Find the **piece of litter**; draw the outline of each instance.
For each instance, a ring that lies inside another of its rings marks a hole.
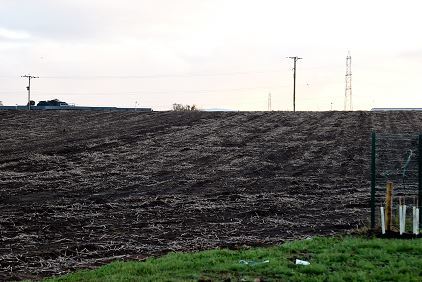
[[[302,260],[296,259],[296,265],[310,265],[310,262]]]
[[[269,260],[262,261],[246,260],[240,260],[239,263],[242,264],[249,265],[253,266],[258,265],[269,263]]]

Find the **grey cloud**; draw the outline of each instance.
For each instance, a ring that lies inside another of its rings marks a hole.
[[[24,31],[7,29],[0,26],[0,42],[3,41],[25,41],[31,38],[30,34]]]
[[[421,49],[417,49],[405,51],[400,53],[399,56],[399,57],[407,59],[422,59],[422,47]]]
[[[62,1],[40,0],[35,1],[25,0],[19,1],[3,0],[1,4],[0,13],[0,27],[9,30],[18,30],[32,35],[30,36],[51,39],[79,39],[95,37],[101,32],[101,23],[99,23],[93,10],[86,5],[77,4],[78,1]]]

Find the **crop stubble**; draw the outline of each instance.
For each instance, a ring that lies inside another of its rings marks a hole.
[[[34,112],[2,111],[0,117],[0,280],[38,278],[101,265],[116,259],[140,259],[173,251],[187,251],[213,248],[276,244],[291,239],[298,239],[316,235],[329,235],[343,233],[365,225],[369,215],[369,171],[370,133],[372,129],[387,133],[419,132],[422,124],[422,114],[415,112],[393,112],[385,113],[363,112],[261,112],[217,113],[195,112],[128,113],[108,112]]]

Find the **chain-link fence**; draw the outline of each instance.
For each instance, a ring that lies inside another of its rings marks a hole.
[[[372,132],[371,190],[371,228],[373,229],[381,227],[381,207],[386,208],[386,188],[388,183],[392,183],[393,187],[392,200],[392,215],[391,224],[386,229],[396,231],[400,231],[400,222],[405,219],[400,220],[401,211],[398,204],[406,205],[405,232],[414,232],[413,222],[418,219],[414,214],[418,211],[420,219],[422,196],[422,134],[380,134]]]

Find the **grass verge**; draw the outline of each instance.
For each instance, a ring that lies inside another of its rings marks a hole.
[[[194,253],[172,253],[159,258],[152,258],[142,262],[115,262],[95,270],[89,271],[82,271],[67,275],[45,280],[50,282],[55,281],[421,281],[422,273],[422,239],[407,240],[391,239],[369,239],[358,237],[348,237],[342,238],[316,238],[308,240],[289,242],[279,246],[267,248],[254,248],[234,251],[232,250],[220,249]],[[306,266],[294,264],[296,259],[309,261],[310,265]]]

